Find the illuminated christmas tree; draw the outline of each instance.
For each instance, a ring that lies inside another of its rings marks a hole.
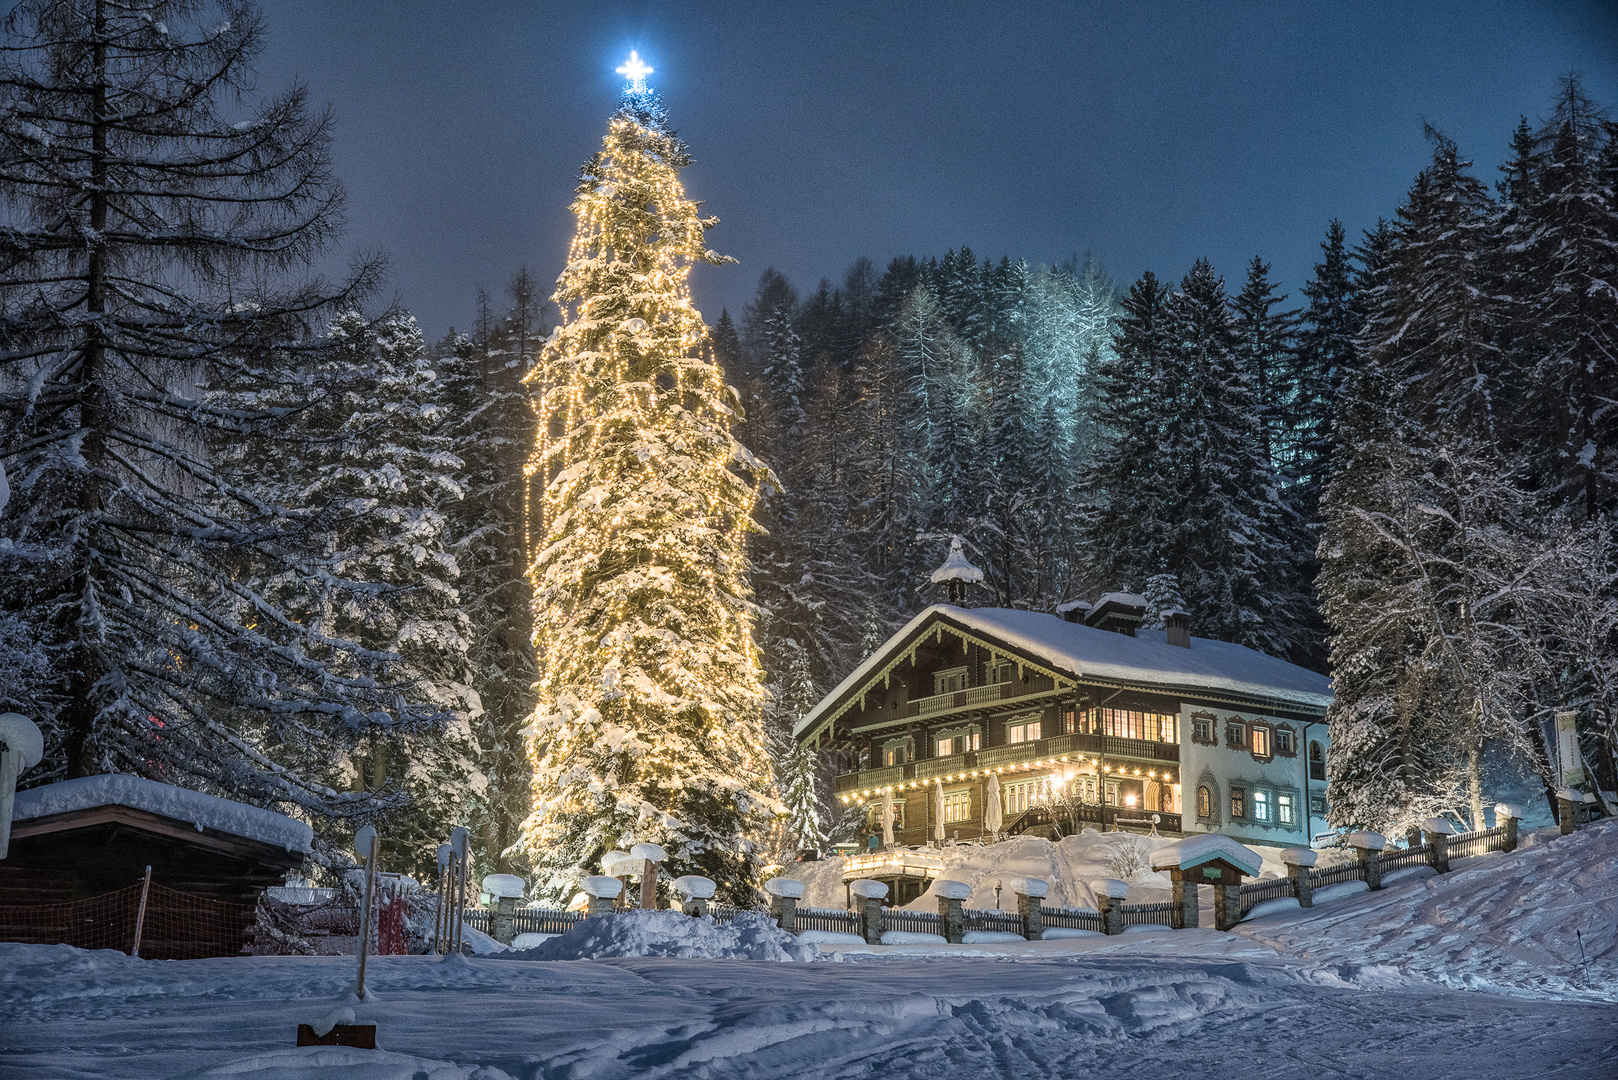
[[[553,297],[563,316],[530,379],[540,420],[536,449],[530,463],[529,537],[539,675],[534,720],[526,731],[534,772],[534,806],[523,833],[542,896],[565,899],[608,849],[652,841],[669,851],[664,873],[708,875],[732,899],[751,898],[763,836],[782,807],[774,797],[762,717],[762,675],[751,639],[752,608],[745,546],[758,486],[774,478],[729,432],[741,405],[713,359],[707,328],[691,303],[687,279],[693,264],[731,262],[705,248],[705,232],[716,223],[685,196],[677,174],[690,160],[633,56],[628,87],[600,150],[584,167],[573,206],[577,235]]]

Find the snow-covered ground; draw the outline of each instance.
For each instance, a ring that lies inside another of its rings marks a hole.
[[[295,1025],[326,1014],[351,986],[352,957],[273,957],[159,963],[56,946],[0,946],[0,1077],[34,1080],[197,1076],[294,1080],[553,1080],[639,1076],[741,1077],[1214,1076],[1236,1072],[1240,1077],[1604,1078],[1618,1075],[1618,823],[1604,823],[1566,839],[1537,834],[1522,851],[1461,862],[1450,876],[1407,875],[1381,893],[1353,893],[1315,908],[1254,919],[1229,934],[1206,929],[963,946],[826,946],[808,963],[765,928],[683,930],[669,913],[609,933],[584,925],[525,956],[372,958],[369,981],[377,999],[354,1006],[361,1022],[377,1022],[380,1052],[291,1047]],[[773,957],[755,960],[671,955],[670,939],[688,941],[691,952]]]

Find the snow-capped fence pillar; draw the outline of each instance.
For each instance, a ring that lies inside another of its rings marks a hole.
[[[970,886],[962,882],[938,878],[933,884],[933,890],[937,898],[942,932],[948,943],[961,943],[964,937],[966,922],[963,904],[970,894]]]
[[[1500,849],[1505,852],[1513,852],[1518,844],[1519,821],[1522,815],[1522,809],[1514,804],[1501,802],[1495,806],[1496,824],[1504,829]]]
[[[1447,820],[1436,817],[1425,818],[1422,824],[1422,832],[1423,842],[1429,847],[1428,863],[1440,874],[1449,873],[1448,838],[1454,835],[1455,830]]]
[[[888,896],[888,887],[883,883],[868,879],[857,879],[849,884],[850,893],[859,905],[861,933],[868,944],[880,944],[883,932],[882,901]]]
[[[490,897],[489,907],[492,935],[499,944],[510,946],[515,938],[514,917],[517,902],[524,897],[524,883],[522,878],[512,875],[492,874],[484,877],[481,883],[482,891]]]
[[[770,912],[780,929],[790,933],[796,933],[796,907],[804,892],[804,882],[795,879],[780,877],[765,882],[765,889],[770,897]]]
[[[1312,868],[1317,864],[1318,855],[1314,850],[1302,848],[1288,848],[1280,853],[1281,862],[1287,867],[1287,872],[1292,881],[1294,894],[1302,908],[1312,907]]]
[[[1176,929],[1196,928],[1200,922],[1199,901],[1199,881],[1188,877],[1186,872],[1175,867],[1171,870],[1172,898],[1174,909],[1171,913],[1171,928]]]
[[[1103,878],[1094,880],[1090,883],[1102,918],[1103,933],[1110,935],[1122,934],[1124,928],[1121,908],[1129,890],[1128,883],[1119,879]]]
[[[716,891],[716,884],[710,879],[696,875],[687,875],[676,879],[673,883],[674,890],[682,897],[681,909],[684,914],[694,917],[702,917],[708,915],[708,901],[712,899]]]
[[[586,877],[581,885],[588,897],[586,912],[588,916],[606,915],[613,912],[616,899],[624,887],[619,879],[603,875]]]
[[[628,852],[615,849],[605,853],[601,860],[601,871],[603,875],[619,879],[623,889],[617,902],[622,907],[628,898],[628,878],[639,874],[641,868],[637,860],[633,859]]]
[[[1010,883],[1017,898],[1018,912],[1022,922],[1022,934],[1028,940],[1037,941],[1043,938],[1043,924],[1042,901],[1048,895],[1049,883],[1041,879],[1017,878]]]
[[[657,895],[658,865],[667,859],[667,855],[663,848],[656,844],[642,843],[633,845],[629,852],[631,857],[641,862],[641,882],[640,907],[644,909],[656,909],[659,905]]]
[[[1347,841],[1354,849],[1362,867],[1364,879],[1371,890],[1382,889],[1380,857],[1386,845],[1386,839],[1379,833],[1367,831],[1356,831],[1348,834]]]
[[[1580,792],[1570,787],[1562,787],[1557,790],[1558,815],[1561,835],[1569,835],[1577,829],[1586,812],[1586,804],[1595,801],[1593,796]]]

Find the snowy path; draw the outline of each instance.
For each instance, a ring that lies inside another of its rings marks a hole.
[[[1065,942],[1037,946],[1049,959],[865,959],[813,964],[651,959],[543,963],[493,959],[380,958],[374,965],[380,1044],[404,1055],[396,1069],[347,1071],[359,1051],[264,1053],[289,1046],[297,1022],[326,1011],[350,979],[351,959],[273,958],[156,963],[54,947],[0,946],[3,1041],[0,1077],[34,1080],[162,1077],[254,1057],[270,1077],[475,1077],[430,1062],[486,1068],[479,1080],[642,1076],[767,1077],[1210,1076],[1237,1059],[1243,1077],[1515,1077],[1611,1078],[1618,1054],[1612,1009],[1592,1004],[1535,1002],[1433,987],[1387,969],[1297,964],[1235,940],[1230,946],[1256,955],[1226,959],[1143,955],[1144,937],[1133,953],[1058,952]]]

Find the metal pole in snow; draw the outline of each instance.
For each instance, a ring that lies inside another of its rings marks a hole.
[[[139,903],[131,953],[132,957],[139,958],[143,930],[144,916],[147,905],[152,870],[151,865],[146,865]]]
[[[372,830],[367,867],[360,932],[358,975],[356,987],[356,996],[363,1000],[365,996],[365,975],[369,941],[374,883],[379,844],[379,837]]]

